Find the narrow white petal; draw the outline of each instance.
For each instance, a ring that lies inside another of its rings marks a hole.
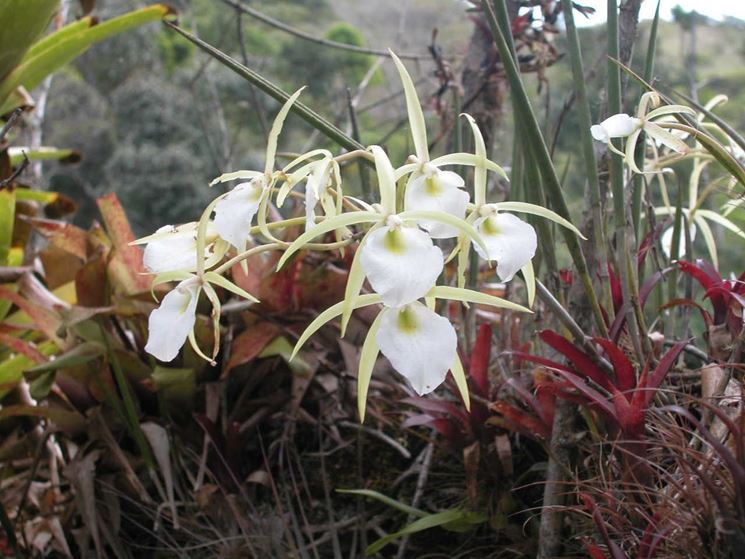
[[[192,271],[197,267],[196,247],[197,227],[195,223],[191,223],[180,226],[167,225],[157,230],[155,235],[164,234],[162,238],[149,242],[145,248],[143,258],[144,264],[148,270],[154,273],[161,273],[171,271]],[[211,252],[212,245],[208,245],[205,251],[204,258],[208,258]],[[208,225],[208,238],[211,233]]]
[[[305,231],[310,230],[315,224],[315,208],[319,200],[319,194],[317,189],[317,185],[312,184],[310,178],[306,184],[305,195],[305,202],[306,224]]]
[[[515,274],[532,259],[535,254],[537,246],[537,236],[532,226],[511,214],[505,213],[498,213],[497,215],[478,219],[475,224],[488,249],[488,255],[475,243],[474,247],[479,255],[486,260],[492,260],[497,262],[497,273],[501,280],[505,282],[510,281]]]
[[[593,124],[590,128],[590,133],[598,142],[602,142],[606,145],[610,139],[610,138],[604,128],[598,124]]]
[[[441,211],[462,219],[464,218],[469,197],[468,193],[460,189],[464,184],[463,178],[451,171],[438,171],[430,175],[421,175],[413,180],[407,187],[405,198],[405,210]],[[431,238],[449,238],[458,236],[459,232],[455,227],[437,222],[423,221],[418,224],[429,233]]]
[[[196,315],[196,307],[200,290],[194,279],[187,279],[178,284],[175,288],[164,297],[159,307],[151,312],[148,325],[149,335],[145,350],[161,361],[170,361],[174,359],[183,345],[194,326]]]
[[[382,353],[396,370],[407,379],[415,391],[420,395],[431,392],[445,380],[447,373],[454,361],[456,353],[457,339],[454,328],[447,319],[430,310],[423,304],[416,302],[405,307],[396,309],[385,309],[377,335],[376,340]]]
[[[666,229],[662,234],[660,238],[660,242],[664,253],[669,258],[671,257],[672,249],[672,243],[674,228],[672,225]],[[686,240],[682,230],[681,231],[677,253],[679,258],[683,258],[686,253]],[[689,226],[689,235],[692,243],[695,240],[697,231],[696,225],[691,222]]]
[[[234,246],[240,252],[244,251],[249,235],[249,231],[253,218],[257,212],[263,188],[263,183],[260,179],[239,184],[221,200],[215,206],[214,224],[220,236]]]
[[[606,119],[598,125],[591,126],[591,133],[594,139],[607,143],[610,138],[625,137],[630,135],[638,128],[640,124],[639,120],[626,114],[616,114]]]
[[[369,235],[360,255],[361,265],[372,287],[381,297],[382,301],[386,306],[397,307],[410,303],[424,296],[434,285],[443,268],[443,256],[441,250],[435,246],[427,233],[413,227],[394,226],[380,228]]]

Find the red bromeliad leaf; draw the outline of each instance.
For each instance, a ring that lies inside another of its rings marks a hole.
[[[462,432],[458,427],[455,421],[445,418],[440,418],[425,414],[417,414],[406,419],[401,425],[403,429],[425,425],[429,425],[452,444],[457,446],[458,441],[463,441]]]
[[[122,290],[125,294],[130,295],[146,292],[150,289],[151,277],[147,275],[143,262],[143,252],[141,248],[129,245],[135,238],[125,213],[116,195],[112,193],[96,200],[113,245],[113,255],[109,264],[109,271],[116,284],[113,288]]]
[[[609,378],[590,357],[566,338],[551,330],[543,330],[539,335],[542,341],[563,355],[574,364],[577,373],[591,379],[599,385],[609,390],[611,385]]]
[[[712,317],[702,306],[687,298],[678,298],[670,301],[660,307],[660,310],[664,310],[680,306],[684,306],[697,309],[700,313],[707,327],[712,325]]]
[[[585,547],[588,553],[592,559],[608,559],[608,557],[602,549],[598,546],[594,544],[585,543]]]
[[[603,338],[596,337],[592,340],[602,347],[605,351],[613,366],[616,378],[616,384],[619,390],[624,394],[631,391],[634,387],[636,383],[634,368],[630,361],[619,347],[611,341]]]
[[[34,344],[17,337],[8,334],[0,333],[0,345],[5,345],[15,353],[24,355],[36,363],[42,363],[47,361],[46,357],[38,350]]]
[[[631,440],[639,440],[643,438],[644,432],[644,428],[645,412],[644,408],[636,408],[629,402],[629,398],[615,388],[612,392],[611,397],[616,413],[616,417],[626,439]]]
[[[646,389],[649,377],[649,369],[646,364],[637,383],[637,387],[633,392],[630,402],[633,409],[638,410],[646,410],[647,404],[647,389]]]
[[[478,389],[479,394],[483,397],[488,398],[489,391],[488,368],[490,359],[491,349],[492,330],[490,324],[482,324],[479,329],[476,341],[473,347],[470,361],[469,374]]]
[[[572,370],[566,366],[557,362],[520,351],[515,351],[511,354],[517,357],[521,360],[539,364],[551,369],[560,370],[568,372],[572,372]]]
[[[75,279],[75,289],[78,304],[85,307],[103,307],[109,304],[109,293],[107,287],[106,263],[103,251],[90,259],[76,272]]]
[[[534,372],[534,382],[536,398],[540,407],[545,422],[549,425],[553,425],[555,412],[556,395],[546,388],[553,382],[541,371]]]
[[[53,245],[83,260],[87,258],[88,244],[87,240],[88,236],[87,232],[69,223],[54,220],[39,218],[25,218],[31,225]]]
[[[693,277],[706,291],[705,297],[709,297],[714,309],[714,320],[715,324],[722,324],[726,311],[726,301],[720,290],[714,289],[721,286],[722,280],[714,268],[700,260],[695,264],[685,261],[679,261],[678,265],[681,271]]]
[[[469,429],[469,419],[467,414],[458,406],[450,402],[439,400],[434,400],[417,396],[402,399],[403,403],[411,405],[425,412],[433,412],[436,414],[440,414],[446,417],[451,417],[460,421],[465,429]]]
[[[237,366],[248,362],[259,356],[266,346],[280,334],[279,328],[271,322],[261,322],[249,327],[236,338],[233,343],[229,362],[225,370],[225,376],[233,368]]]
[[[551,413],[547,413],[547,410],[544,410],[540,402],[529,392],[517,382],[514,378],[510,378],[506,382],[538,416],[546,425],[552,425],[553,418]]]
[[[563,371],[557,371],[557,374],[566,380],[586,398],[585,405],[593,405],[607,417],[617,423],[620,423],[616,413],[615,408],[611,406],[606,397],[599,392],[588,385],[584,379],[572,373]]]
[[[501,400],[491,403],[491,410],[503,416],[500,418],[490,418],[489,422],[493,424],[496,423],[504,427],[530,437],[542,439],[546,441],[550,440],[552,426],[544,423],[541,419],[530,414],[525,411]],[[505,421],[493,421],[496,419],[502,419]]]
[[[637,553],[637,559],[651,559],[655,556],[659,545],[673,528],[673,524],[668,524],[658,529],[658,524],[660,520],[660,516],[658,512],[651,521],[647,525],[644,531]]]
[[[647,388],[646,403],[647,407],[653,398],[656,391],[662,383],[669,371],[676,361],[678,357],[688,342],[684,341],[675,344],[663,357],[660,361],[652,374],[649,378],[648,385],[642,388]]]
[[[57,333],[62,323],[59,315],[39,304],[39,300],[33,303],[7,287],[0,286],[0,299],[4,299],[11,302],[28,315],[34,323],[33,326],[42,332],[51,340],[59,345],[63,344],[62,340],[58,337]]]
[[[650,294],[659,281],[674,268],[670,267],[652,274],[643,284],[639,291],[639,305],[643,308]],[[609,330],[609,338],[617,344],[626,320],[629,303],[624,302],[620,309],[617,310],[615,318]]]

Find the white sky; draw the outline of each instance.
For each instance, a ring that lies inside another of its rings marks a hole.
[[[674,6],[679,5],[688,11],[694,10],[713,19],[721,20],[726,16],[732,16],[745,20],[745,0],[662,0],[660,6],[660,18],[671,21],[671,11]],[[580,4],[597,8],[595,13],[589,20],[575,11],[575,22],[580,26],[601,24],[606,21],[607,0],[575,0]],[[657,5],[657,0],[644,0],[641,6],[640,19],[652,19]]]

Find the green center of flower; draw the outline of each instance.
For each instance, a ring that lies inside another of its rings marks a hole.
[[[417,321],[414,313],[408,306],[398,311],[397,324],[399,331],[409,334],[416,332],[418,328]]]
[[[498,235],[501,232],[497,224],[496,219],[492,217],[488,217],[483,223],[482,228],[482,233],[492,236]]]
[[[425,191],[428,195],[435,196],[439,195],[442,190],[436,174],[434,174],[425,178]]]
[[[399,227],[393,227],[384,235],[384,246],[389,251],[396,254],[400,254],[405,252],[406,248],[404,237]]]

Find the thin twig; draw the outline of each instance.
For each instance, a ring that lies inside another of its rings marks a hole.
[[[374,49],[352,45],[331,40],[317,37],[283,23],[252,8],[233,0],[221,0],[226,4],[247,15],[251,16],[268,25],[302,39],[324,46],[352,52],[360,54],[389,57],[390,55],[389,51],[381,49]],[[424,54],[398,53],[400,59],[421,60],[429,58],[429,56]]]
[[[10,130],[15,126],[16,122],[20,117],[23,112],[23,107],[18,107],[12,111],[8,119],[0,131],[0,141],[3,141]]]
[[[265,114],[263,105],[260,100],[253,85],[249,85],[248,90],[251,102],[258,119],[262,134],[266,138],[268,137],[269,127],[267,119]],[[238,40],[243,64],[247,67],[249,64],[242,27],[242,15],[240,10],[236,10],[237,14],[236,23]]]
[[[418,508],[420,502],[427,482],[432,462],[434,447],[434,443],[430,442],[425,448],[422,454],[421,468],[418,477],[414,495],[411,504],[411,508]],[[410,536],[408,533],[402,539],[396,555],[396,559],[404,559],[406,555],[406,551]],[[409,515],[409,522],[415,520]]]
[[[341,421],[337,423],[340,426],[362,431],[386,443],[402,455],[406,459],[411,459],[411,453],[400,443],[382,432],[363,425],[347,421]]]

